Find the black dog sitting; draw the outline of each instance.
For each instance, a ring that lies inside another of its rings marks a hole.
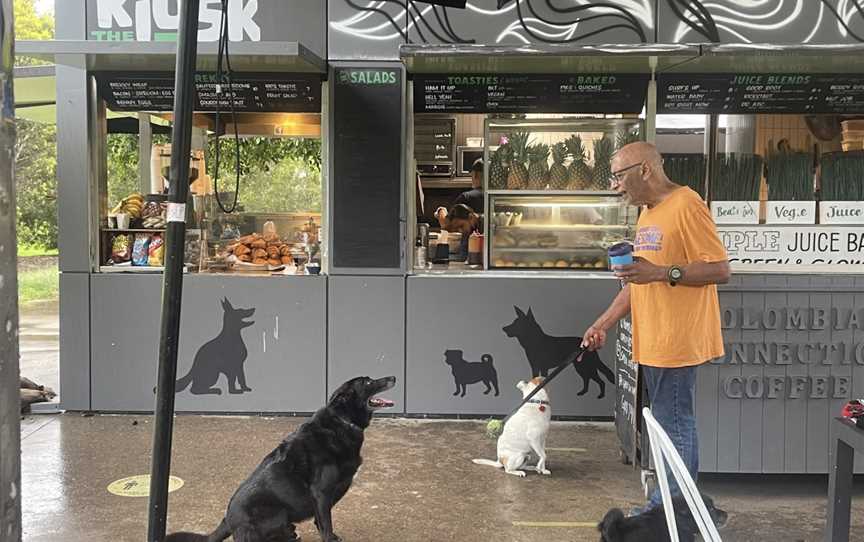
[[[667,525],[664,507],[662,505],[637,516],[625,517],[623,512],[616,508],[608,511],[598,526],[601,536],[600,542],[670,542],[670,538]],[[686,501],[680,496],[676,496],[673,500],[679,542],[695,542],[696,535],[699,531],[698,526],[691,515]],[[728,516],[726,512],[715,507],[712,499],[703,493],[702,498],[711,517],[717,526],[725,523]]]
[[[499,395],[498,379],[496,370],[493,365],[493,359],[491,355],[485,354],[481,356],[481,362],[469,362],[463,359],[463,350],[446,350],[444,354],[445,363],[451,366],[456,386],[456,391],[453,395],[459,395],[463,398],[466,393],[467,385],[482,381],[487,387],[483,394],[488,394],[494,386],[495,396]]]
[[[331,510],[347,492],[362,461],[360,454],[364,438],[364,430],[370,423],[374,410],[393,406],[392,402],[374,396],[395,386],[396,378],[391,376],[375,380],[365,377],[355,378],[345,383],[333,393],[326,406],[318,410],[311,419],[283,440],[239,487],[230,500],[226,515],[214,532],[209,535],[177,533],[168,536],[165,542],[220,542],[233,535],[234,542],[298,542],[294,524],[313,517],[323,542],[340,542],[340,538],[333,532]]]

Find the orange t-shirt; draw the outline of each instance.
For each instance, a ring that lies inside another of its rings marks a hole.
[[[683,367],[697,365],[724,355],[717,285],[699,286],[671,285],[667,282],[654,282],[645,285],[630,284],[633,333],[633,359],[640,364],[657,367]],[[685,265],[694,262],[719,262],[727,260],[727,255],[708,209],[697,193],[686,186],[675,190],[657,206],[643,210],[638,221],[636,238],[634,244],[634,254],[660,266]]]

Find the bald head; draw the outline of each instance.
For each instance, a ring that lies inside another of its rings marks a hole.
[[[621,148],[615,155],[623,161],[628,163],[636,163],[647,162],[650,164],[658,164],[662,163],[662,158],[655,145],[642,141],[629,144]]]
[[[614,189],[625,197],[625,201],[633,205],[645,205],[652,206],[661,200],[677,186],[669,180],[664,171],[662,156],[654,145],[646,142],[634,142],[623,147],[614,155],[611,166],[614,177],[613,182]]]

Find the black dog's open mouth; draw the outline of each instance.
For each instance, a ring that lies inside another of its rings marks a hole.
[[[390,408],[394,406],[394,402],[389,400],[377,397],[373,397],[368,400],[368,406],[373,409]]]

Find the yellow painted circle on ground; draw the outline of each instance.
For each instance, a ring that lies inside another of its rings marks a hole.
[[[111,493],[115,495],[127,497],[149,497],[150,475],[137,475],[118,480],[110,484],[106,489]],[[181,488],[184,484],[183,480],[174,476],[170,476],[168,490],[169,494]]]

